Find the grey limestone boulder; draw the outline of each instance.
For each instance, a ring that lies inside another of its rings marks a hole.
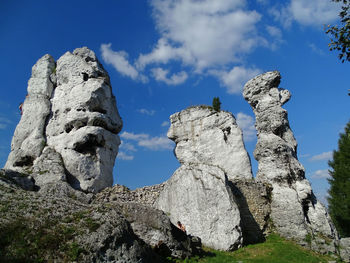
[[[223,171],[218,167],[201,164],[195,165],[189,165],[183,164],[173,175],[167,182],[164,188],[155,204],[156,207],[164,211],[169,217],[173,224],[176,224],[179,220],[186,228],[187,233],[201,238],[203,244],[216,249],[225,250],[232,250],[241,247],[243,240],[241,228],[240,226],[241,222],[239,209],[233,199],[233,195],[228,183],[227,177]]]
[[[113,183],[112,171],[120,142],[118,134],[122,127],[122,122],[116,106],[116,100],[112,92],[109,76],[97,59],[93,51],[85,47],[76,49],[73,53],[67,52],[56,63],[51,56],[45,55],[33,66],[32,75],[28,83],[28,94],[23,105],[23,114],[14,134],[11,146],[11,152],[4,168],[26,173],[31,173],[39,187],[56,182],[67,182],[75,188],[90,192],[97,192]],[[46,169],[47,165],[53,165],[51,169]]]
[[[336,252],[337,238],[337,233],[325,208],[316,198],[313,193],[309,182],[305,178],[305,172],[304,168],[297,158],[297,143],[290,128],[286,110],[281,106],[288,101],[291,96],[288,90],[280,89],[279,86],[281,77],[279,72],[273,71],[258,76],[247,82],[244,88],[243,95],[251,106],[256,116],[256,127],[258,135],[257,145],[254,154],[258,164],[257,180],[271,184],[272,188],[271,207],[271,218],[274,226],[279,233],[284,237],[296,240],[301,244],[323,253],[332,252]]]

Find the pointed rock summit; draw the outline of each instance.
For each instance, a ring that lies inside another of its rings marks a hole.
[[[116,106],[116,100],[113,94],[108,74],[97,59],[95,53],[87,48],[83,47],[64,54],[56,63],[50,55],[43,56],[32,68],[32,75],[28,83],[28,94],[23,104],[23,114],[14,134],[11,145],[11,152],[6,163],[5,168],[32,175],[37,186],[41,187],[50,183],[61,182],[68,182],[73,188],[91,192],[97,192],[108,186],[112,186],[113,180],[112,172],[120,141],[118,134],[122,127],[122,122]]]
[[[179,221],[185,226],[188,233],[200,237],[203,244],[216,249],[227,250],[235,250],[243,245],[243,236],[241,226],[241,220],[239,208],[234,199],[233,191],[230,181],[238,178],[245,179],[252,179],[250,160],[243,144],[242,133],[231,113],[222,111],[218,112],[208,107],[199,106],[190,108],[174,114],[170,117],[171,126],[168,132],[168,137],[176,142],[175,155],[182,165],[166,183],[156,202],[155,206],[168,214],[171,220],[175,224]]]
[[[305,170],[297,158],[297,143],[291,130],[289,124],[287,111],[281,107],[291,98],[290,91],[278,88],[281,78],[279,71],[273,71],[258,76],[247,82],[244,88],[243,95],[251,106],[256,116],[256,127],[258,134],[258,139],[254,155],[259,164],[256,180],[272,184],[271,210],[271,216],[272,223],[278,232],[284,237],[296,240],[302,245],[309,246],[313,249],[324,253],[329,252],[336,252],[337,240],[337,233],[325,208],[316,198],[312,191],[310,184],[305,177]]]

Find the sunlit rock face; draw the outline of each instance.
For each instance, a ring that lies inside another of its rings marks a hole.
[[[84,47],[76,49],[73,53],[67,52],[56,63],[51,56],[45,55],[35,64],[32,70],[32,76],[28,83],[28,94],[23,105],[23,114],[20,122],[17,127],[12,141],[10,154],[5,168],[33,174],[34,178],[39,186],[58,181],[66,181],[75,188],[90,192],[97,192],[113,183],[112,171],[120,142],[118,134],[122,127],[122,122],[116,106],[116,100],[112,92],[108,75],[92,51]],[[47,163],[54,164],[55,170],[47,169]],[[41,156],[44,153],[46,157]]]
[[[337,234],[324,206],[317,200],[313,193],[309,182],[305,178],[305,170],[297,158],[297,143],[291,130],[289,124],[287,111],[281,107],[291,98],[290,91],[278,88],[281,77],[279,72],[273,71],[258,76],[247,82],[244,88],[243,95],[251,106],[256,116],[256,127],[258,135],[258,139],[254,155],[258,163],[257,180],[268,183],[272,185],[271,218],[274,226],[281,235],[296,240],[301,243],[321,252],[335,252],[335,246],[337,242]]]
[[[198,106],[190,108],[174,114],[170,116],[171,126],[167,135],[171,139],[176,143],[175,154],[181,164],[205,164],[220,167],[225,173],[229,180],[242,179],[252,179],[251,163],[243,142],[241,129],[238,126],[235,119],[231,113],[223,111],[218,112],[212,109]]]
[[[237,179],[246,180],[251,180],[252,176],[249,156],[245,150],[241,131],[231,113],[222,111],[218,112],[208,107],[199,106],[190,108],[174,114],[170,117],[171,126],[168,132],[168,137],[176,142],[175,155],[182,165],[165,184],[164,188],[155,204],[156,207],[166,212],[175,225],[178,221],[184,224],[188,233],[200,237],[204,245],[221,250],[234,250],[243,245],[243,238],[240,213],[234,197],[231,180]]]

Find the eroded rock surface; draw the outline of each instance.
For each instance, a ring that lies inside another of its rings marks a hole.
[[[15,184],[5,182],[1,180],[3,171],[0,170],[0,210],[2,211],[0,219],[0,237],[2,241],[0,245],[0,253],[2,262],[107,262],[130,263],[139,262],[148,263],[163,262],[153,249],[135,234],[130,224],[125,218],[119,206],[111,204],[88,204],[89,196],[80,191],[73,190],[67,183],[59,187],[55,184],[42,191],[25,191]]]
[[[226,174],[229,180],[233,180],[237,178],[242,179],[252,179],[251,165],[249,157],[245,149],[242,137],[242,131],[238,126],[235,119],[231,113],[223,111],[218,112],[212,109],[198,106],[190,108],[174,114],[170,116],[171,126],[168,132],[167,136],[176,143],[175,154],[181,164],[205,164],[220,167]]]
[[[278,71],[273,71],[258,76],[247,82],[244,88],[243,95],[251,106],[256,116],[256,127],[258,135],[258,139],[254,155],[258,163],[258,172],[256,178],[259,181],[268,183],[272,185],[271,207],[271,216],[272,222],[277,231],[284,237],[296,240],[301,244],[307,246],[324,253],[329,252],[336,252],[337,236],[336,231],[324,206],[317,200],[312,191],[310,184],[305,178],[305,173],[304,168],[297,159],[297,143],[290,128],[286,110],[281,107],[290,99],[290,94],[288,90],[278,88],[281,77]]]
[[[188,165],[184,164],[179,168],[167,182],[155,205],[166,213],[175,225],[179,220],[186,228],[186,231],[190,234],[200,237],[204,245],[217,249],[224,250],[233,250],[241,247],[243,241],[242,233],[240,225],[241,221],[238,207],[234,201],[232,193],[225,174],[220,168],[203,164],[193,165]]]
[[[31,173],[38,186],[43,186],[49,183],[66,181],[75,188],[90,192],[97,192],[113,183],[112,171],[120,142],[118,134],[122,127],[122,122],[116,106],[116,101],[110,85],[109,76],[97,59],[94,52],[85,47],[76,49],[73,53],[67,52],[56,63],[51,56],[45,55],[33,66],[31,78],[28,83],[28,94],[23,105],[23,114],[20,122],[17,127],[12,141],[10,154],[5,168],[27,173]],[[48,169],[46,165],[52,165],[54,169]]]
[[[242,246],[244,234],[249,235],[241,221],[240,210],[248,216],[252,217],[246,202],[244,198],[239,198],[232,180],[252,180],[250,160],[244,146],[241,129],[237,125],[235,119],[231,113],[223,111],[218,112],[209,107],[201,106],[195,106],[170,116],[171,126],[167,134],[169,138],[175,141],[175,154],[181,166],[165,184],[163,189],[154,205],[167,213],[174,224],[179,221],[185,226],[188,233],[200,237],[204,245],[221,250],[233,250]],[[253,219],[256,229],[261,233],[259,227]],[[259,236],[256,232],[252,235]]]

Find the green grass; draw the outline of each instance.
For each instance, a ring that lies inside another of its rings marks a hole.
[[[336,260],[329,256],[320,255],[316,253],[301,247],[293,242],[285,240],[276,234],[273,234],[268,237],[266,242],[264,243],[254,245],[250,245],[233,252],[226,252],[209,249],[205,249],[206,255],[201,258],[197,257],[180,261],[178,260],[172,261],[178,263],[250,263],[289,263],[293,262],[302,263],[316,263],[334,261]]]

